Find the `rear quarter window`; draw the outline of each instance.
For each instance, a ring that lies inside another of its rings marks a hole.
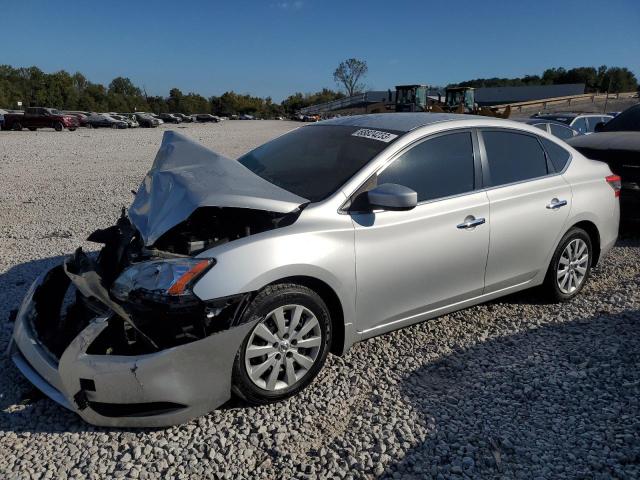
[[[556,172],[561,172],[565,167],[570,158],[570,154],[568,151],[557,144],[549,140],[544,138],[540,138],[544,148]]]

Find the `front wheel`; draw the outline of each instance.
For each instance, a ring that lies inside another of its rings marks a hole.
[[[589,235],[582,229],[575,227],[567,232],[560,242],[554,254],[545,279],[544,287],[552,300],[560,302],[568,301],[578,295],[584,286],[590,274],[592,259],[592,244]]]
[[[61,122],[56,122],[54,125],[54,129],[59,132],[64,130],[64,126],[63,125]]]
[[[329,311],[321,297],[314,291],[304,286],[296,284],[276,284],[265,288],[259,293],[245,312],[243,320],[257,323],[245,339],[235,358],[233,370],[233,392],[251,404],[265,404],[281,400],[294,395],[309,385],[321,369],[326,359],[331,341],[331,323]]]

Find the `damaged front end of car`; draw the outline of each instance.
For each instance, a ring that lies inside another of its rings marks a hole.
[[[210,411],[228,400],[231,395],[231,371],[236,353],[253,324],[243,319],[243,313],[254,292],[242,292],[226,298],[199,298],[192,290],[199,279],[217,263],[212,253],[216,246],[294,223],[304,205],[304,200],[278,190],[238,168],[238,163],[219,156],[173,132],[167,132],[153,167],[143,182],[128,213],[124,210],[114,226],[91,233],[87,240],[104,245],[98,254],[88,254],[79,249],[60,265],[38,277],[27,293],[18,312],[10,352],[15,364],[33,384],[58,403],[76,412],[89,423],[105,426],[163,426],[177,424]],[[230,192],[234,184],[246,186],[251,185],[244,196]]]

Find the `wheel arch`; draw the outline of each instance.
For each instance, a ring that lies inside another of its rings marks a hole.
[[[330,352],[336,355],[342,355],[345,351],[345,333],[344,310],[341,302],[335,290],[327,283],[315,277],[299,275],[282,278],[270,283],[269,285],[284,283],[293,283],[305,286],[316,292],[320,296],[327,306],[330,315],[332,330],[332,336]]]
[[[588,220],[582,220],[572,225],[567,231],[571,230],[571,228],[581,228],[589,235],[592,245],[593,257],[592,262],[592,266],[596,266],[599,260],[601,251],[600,233],[596,225],[592,222]]]

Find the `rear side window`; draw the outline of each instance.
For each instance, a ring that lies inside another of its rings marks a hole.
[[[570,153],[566,150],[552,141],[543,138],[539,138],[542,142],[544,148],[556,171],[558,172],[562,171],[565,167],[570,157]]]
[[[473,146],[470,132],[461,132],[439,136],[425,141],[405,152],[378,175],[377,184],[392,183],[403,185],[416,191],[418,195],[418,202],[421,202],[468,192],[474,190],[474,167]]]
[[[548,174],[546,160],[543,149],[538,141],[534,136],[512,132],[500,131],[482,131],[489,168],[490,185],[497,186],[537,178]]]
[[[584,117],[583,117],[576,119],[574,123],[572,123],[572,127],[577,130],[581,133],[584,134],[588,132],[586,120]]]
[[[562,139],[566,139],[574,137],[574,132],[571,128],[560,125],[554,124],[550,124],[550,129],[552,134],[557,137]]]
[[[589,117],[587,118],[588,126],[588,130],[589,132],[593,132],[595,131],[595,127],[598,123],[605,122],[607,120],[602,117]]]

